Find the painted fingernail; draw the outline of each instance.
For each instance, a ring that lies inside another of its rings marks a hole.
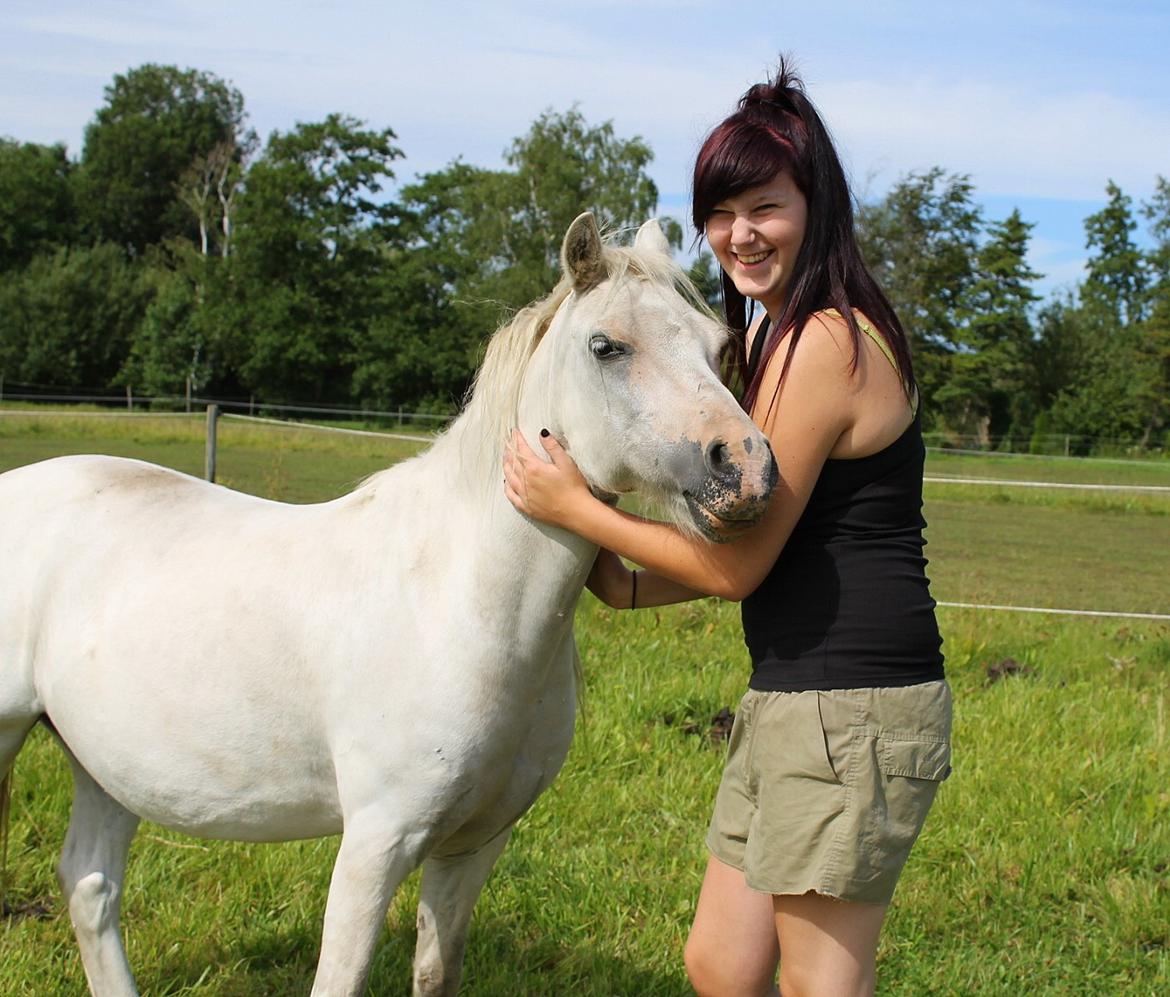
[[[545,428],[541,428],[540,433],[541,437],[545,437],[547,438],[550,434],[549,430]]]

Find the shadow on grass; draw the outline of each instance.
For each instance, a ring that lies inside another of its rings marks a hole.
[[[590,945],[567,945],[553,938],[518,937],[513,922],[492,918],[473,922],[460,989],[460,997],[546,997],[550,994],[571,994],[575,997],[612,997],[617,994],[644,997],[687,997],[692,993],[681,972],[674,976],[639,967]],[[168,953],[152,977],[137,980],[144,993],[163,995],[211,992],[219,997],[291,997],[309,994],[316,968],[319,939],[316,932],[306,927],[255,933],[238,939],[224,938],[212,947],[189,942]],[[414,930],[397,929],[384,932],[378,944],[367,993],[372,995],[409,993],[415,936]]]

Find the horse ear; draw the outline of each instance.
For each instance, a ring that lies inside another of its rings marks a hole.
[[[669,243],[657,219],[652,218],[641,225],[635,237],[633,246],[637,250],[651,251],[668,256],[672,255]]]
[[[562,269],[571,276],[576,291],[584,292],[600,283],[607,275],[602,253],[602,244],[600,234],[592,213],[587,211],[578,216],[568,228],[561,250]]]

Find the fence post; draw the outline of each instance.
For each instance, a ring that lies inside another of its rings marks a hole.
[[[207,410],[206,450],[205,455],[205,479],[210,482],[214,482],[216,474],[217,439],[217,423],[219,415],[219,406],[215,404],[208,404]]]
[[[192,393],[192,384],[191,377],[189,374],[186,378],[186,407],[185,409],[187,413],[191,413]]]
[[[133,402],[132,387],[127,383],[126,389],[127,407],[129,411],[133,411]]]

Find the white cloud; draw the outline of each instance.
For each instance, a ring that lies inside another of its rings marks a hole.
[[[865,81],[826,84],[819,97],[856,166],[877,167],[887,181],[908,170],[940,165],[955,171],[970,173],[979,191],[989,195],[1091,199],[1100,196],[1107,178],[1114,178],[1125,190],[1151,190],[1156,173],[1166,170],[1165,150],[1170,149],[1170,111],[1100,91],[1030,93],[1001,84],[939,81],[925,76],[909,84]]]

